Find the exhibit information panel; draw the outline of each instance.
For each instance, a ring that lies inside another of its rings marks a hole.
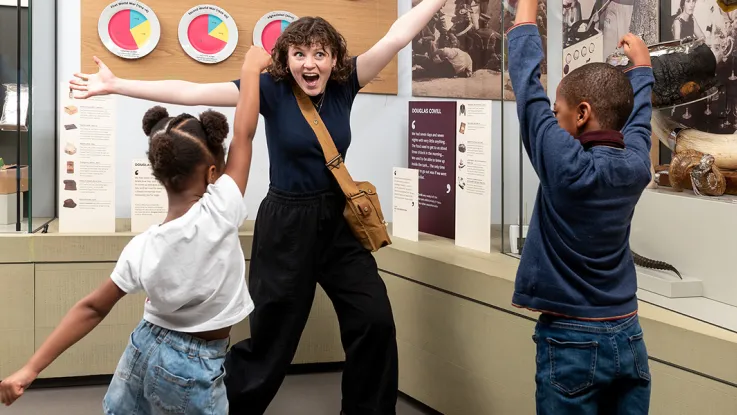
[[[456,103],[451,101],[409,101],[409,158],[408,162],[409,168],[419,170],[419,231],[452,239],[455,239],[455,202],[456,180],[455,158],[456,124]]]
[[[114,95],[96,97],[85,99],[74,99],[71,95],[68,84],[62,83],[60,87],[59,133],[59,233],[115,233],[115,153],[116,99]]]
[[[419,209],[418,187],[419,181],[419,172],[415,169],[411,169],[395,167],[393,173],[393,221],[392,232],[393,236],[414,241],[418,241]]]
[[[491,105],[491,101],[470,100],[458,102],[456,152],[456,161],[455,166],[458,185],[456,193],[455,243],[459,246],[489,253],[491,248]]]
[[[153,175],[151,164],[148,159],[135,159],[132,161],[131,182],[131,231],[137,233],[143,232],[150,227],[163,223],[167,215],[168,209],[168,198],[165,188],[161,184]]]

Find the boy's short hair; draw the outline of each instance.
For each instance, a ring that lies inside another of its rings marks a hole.
[[[569,107],[574,108],[583,102],[589,103],[595,116],[599,123],[601,128],[619,131],[623,129],[633,110],[634,104],[634,93],[630,81],[622,71],[606,63],[589,63],[572,71],[564,77],[560,84],[560,91]]]

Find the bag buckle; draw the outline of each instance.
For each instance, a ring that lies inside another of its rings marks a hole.
[[[330,170],[338,168],[343,162],[343,160],[342,155],[338,154],[337,156],[332,159],[327,163],[326,162],[326,167]]]

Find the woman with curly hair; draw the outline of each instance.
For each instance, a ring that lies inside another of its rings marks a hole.
[[[226,359],[226,382],[231,414],[263,414],[280,387],[294,355],[311,308],[318,282],[333,302],[339,321],[345,356],[342,387],[342,413],[349,415],[375,414],[390,415],[395,413],[398,387],[398,362],[394,320],[385,285],[379,275],[375,258],[355,238],[343,216],[345,199],[331,172],[327,169],[319,141],[301,113],[292,89],[294,83],[309,96],[327,128],[340,154],[345,158],[351,139],[350,114],[356,94],[379,74],[398,52],[414,38],[444,4],[446,0],[424,0],[394,23],[384,37],[368,50],[356,57],[349,55],[345,39],[331,24],[319,17],[303,17],[290,24],[281,35],[272,53],[273,64],[260,78],[260,112],[264,117],[270,164],[270,189],[257,214],[252,247],[249,288],[256,307],[250,318],[251,338],[234,344]],[[199,84],[176,80],[144,81],[119,79],[96,57],[99,70],[96,74],[77,74],[71,85],[80,99],[103,94],[117,94],[160,102],[185,105],[236,106],[239,94],[240,81],[205,84]]]

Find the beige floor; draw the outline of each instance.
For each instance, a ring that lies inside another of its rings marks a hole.
[[[338,415],[340,410],[340,373],[335,373],[296,375],[288,376],[266,415]],[[76,387],[45,389],[32,389],[22,398],[10,407],[0,407],[0,415],[98,415],[102,413],[101,402],[106,390],[106,386],[94,386],[92,387]],[[431,413],[400,398],[397,407],[397,415],[427,415]]]

